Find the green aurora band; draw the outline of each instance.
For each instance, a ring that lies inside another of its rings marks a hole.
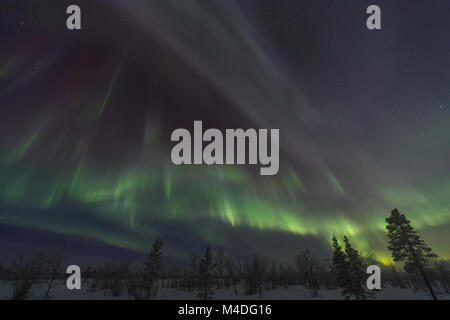
[[[0,195],[2,202],[10,208],[49,210],[66,201],[80,204],[105,221],[132,231],[133,237],[108,234],[97,228],[73,228],[69,225],[54,224],[50,221],[35,218],[32,214],[18,217],[14,210],[4,212],[0,217],[0,222],[15,225],[32,226],[36,228],[92,238],[109,244],[145,252],[149,244],[138,240],[158,233],[149,225],[138,223],[141,217],[149,214],[153,217],[181,222],[192,220],[218,220],[237,228],[243,226],[261,230],[273,230],[302,235],[313,235],[328,243],[332,234],[349,236],[361,251],[373,250],[384,263],[390,262],[389,253],[382,247],[386,243],[384,218],[388,213],[387,208],[401,207],[419,230],[448,224],[450,220],[448,205],[449,184],[431,185],[421,192],[403,187],[379,188],[378,193],[378,203],[367,203],[363,206],[354,202],[350,210],[364,213],[356,218],[332,207],[319,211],[309,206],[309,191],[293,168],[285,165],[276,177],[264,177],[263,185],[256,188],[248,171],[232,166],[199,166],[187,169],[168,164],[171,159],[152,163],[151,152],[160,148],[148,137],[150,131],[155,135],[156,128],[146,128],[141,163],[132,166],[93,168],[85,161],[81,160],[69,170],[42,170],[45,164],[35,160],[30,164],[26,159],[28,153],[32,153],[38,142],[42,129],[24,138],[10,151],[3,149],[1,154],[6,155],[0,171]],[[342,198],[351,199],[336,177],[330,172],[327,190]],[[436,251],[446,258],[447,244],[433,243]],[[78,159],[83,159],[82,148],[74,151]],[[51,149],[42,154],[51,154]]]

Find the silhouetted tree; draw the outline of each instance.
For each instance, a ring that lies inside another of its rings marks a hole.
[[[136,277],[128,279],[126,283],[127,288],[130,299],[139,300],[144,300],[149,299],[157,294],[159,287],[159,278],[163,270],[161,258],[162,252],[161,250],[164,244],[164,242],[159,238],[157,238],[152,245],[152,249],[148,255],[147,259],[144,263],[144,270],[142,274],[142,278],[140,279]]]
[[[279,277],[280,279],[278,272],[277,265],[275,261],[272,261],[268,276],[269,280],[270,287],[272,290],[276,290],[279,283]]]
[[[318,276],[319,271],[319,267],[317,262],[309,250],[305,250],[307,251],[303,252],[296,257],[296,263],[302,283],[308,291],[312,297],[318,297],[318,291],[320,288]]]
[[[129,272],[131,261],[128,259],[122,257],[119,259],[112,259],[104,264],[101,276],[102,280],[100,287],[105,290],[104,295],[110,295],[116,297],[121,295],[125,284],[124,279]]]
[[[347,258],[347,263],[350,280],[348,291],[348,294],[354,295],[356,299],[365,299],[366,297],[364,286],[365,284],[366,276],[363,259],[359,255],[358,251],[353,248],[347,237],[344,236],[345,249],[345,253]]]
[[[336,270],[338,285],[343,289],[342,294],[346,299],[350,299],[353,295],[357,299],[365,299],[366,297],[364,286],[365,275],[363,262],[357,251],[352,246],[347,237],[344,236],[345,252],[343,250],[341,246],[338,242],[336,236],[333,236],[332,240],[334,249],[333,260],[333,264]]]
[[[418,271],[422,277],[433,299],[437,300],[436,296],[429,280],[426,274],[426,269],[430,259],[437,257],[420,237],[411,225],[408,219],[395,208],[391,213],[390,217],[386,218],[389,242],[388,249],[392,251],[392,255],[395,261],[401,261],[405,263],[404,270],[410,273]]]
[[[442,261],[443,260],[436,262],[434,268],[436,272],[436,274],[443,289],[446,293],[450,293],[450,273],[448,265],[448,262]]]
[[[266,275],[267,261],[265,257],[261,257],[256,254],[254,254],[250,263],[248,261],[245,265],[244,274],[244,282],[246,289],[248,295],[252,295],[258,293],[262,296],[262,286]]]
[[[233,286],[234,293],[237,295],[238,293],[237,289],[237,285],[239,281],[239,270],[236,270],[236,267],[232,259],[231,258],[227,258],[226,263],[227,274],[232,286]]]
[[[215,259],[217,265],[216,272],[216,277],[217,289],[218,291],[221,287],[222,282],[224,277],[225,265],[226,259],[223,248],[219,248],[216,252]]]
[[[162,249],[164,242],[159,238],[157,238],[152,245],[152,248],[149,254],[147,259],[144,264],[145,268],[144,273],[145,292],[146,298],[150,298],[152,295],[156,295],[159,287],[158,277],[159,277],[162,270],[162,260],[161,262]]]
[[[56,254],[51,254],[47,255],[46,260],[46,266],[44,267],[46,280],[48,280],[47,284],[47,288],[43,297],[44,301],[50,299],[50,293],[52,289],[53,289],[55,285],[55,281],[57,278],[59,274],[63,260],[63,256],[62,253],[54,253]]]
[[[279,281],[280,285],[284,287],[284,288],[286,291],[289,285],[289,278],[288,273],[286,269],[287,269],[281,262],[278,267]]]
[[[211,249],[208,245],[204,257],[201,259],[199,269],[199,281],[200,289],[198,295],[201,299],[206,300],[212,298],[213,293],[212,286],[212,274],[217,264],[213,264],[212,257]]]
[[[41,279],[43,269],[46,262],[46,255],[42,250],[33,254],[29,263],[24,262],[23,258],[20,256],[17,262],[13,262],[11,266],[14,281],[13,282],[13,293],[12,300],[24,300],[28,298],[32,289],[34,285],[38,284]]]
[[[335,235],[334,235],[332,239],[334,251],[333,256],[333,261],[332,259],[334,269],[335,269],[337,277],[338,286],[343,287],[345,283],[345,279],[347,276],[346,257],[341,245],[339,243]]]
[[[395,267],[395,266],[392,265],[387,268],[386,269],[387,272],[385,272],[386,276],[385,277],[391,284],[394,287],[406,288],[405,280],[403,279],[402,274],[397,271]]]

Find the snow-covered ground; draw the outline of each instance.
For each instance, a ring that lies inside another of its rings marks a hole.
[[[243,289],[238,287],[238,294],[236,295],[233,289],[222,288],[219,290],[214,290],[214,294],[213,298],[219,300],[253,300],[257,299],[268,300],[312,300],[304,286],[291,286],[286,289],[280,288],[273,290],[263,291],[262,298],[258,295],[249,296],[243,294]],[[51,291],[51,299],[64,300],[110,300],[129,300],[128,296],[125,289],[121,296],[117,297],[106,296],[103,290],[98,290],[94,292],[90,291],[86,288],[71,291],[67,289],[64,282],[59,281]],[[431,299],[430,295],[426,292],[420,291],[416,292],[412,290],[397,288],[387,287],[376,293],[374,299],[399,300],[427,300]],[[189,292],[168,288],[159,289],[158,295],[153,300],[192,300],[197,299],[195,291]],[[319,296],[313,299],[334,300],[339,300],[343,299],[339,290],[327,290],[323,289],[319,291]],[[0,282],[0,299],[9,299],[12,295],[12,282]],[[46,289],[45,285],[33,287],[30,297],[32,299],[41,299]],[[450,295],[441,294],[437,295],[439,299],[450,300]]]

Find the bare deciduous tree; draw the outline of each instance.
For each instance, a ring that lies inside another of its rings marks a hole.
[[[118,260],[113,259],[109,262],[105,263],[103,270],[103,274],[101,288],[105,290],[105,295],[111,295],[116,297],[121,295],[124,287],[124,280],[128,275],[131,262],[129,259],[121,258]]]
[[[309,250],[307,250],[298,255],[296,259],[296,263],[302,284],[304,285],[312,297],[318,297],[318,291],[320,288],[318,275],[319,273],[319,265],[316,260],[312,255]]]
[[[28,298],[30,294],[31,290],[33,286],[39,283],[45,263],[46,259],[46,254],[41,251],[33,254],[30,261],[28,263],[24,261],[23,256],[20,256],[17,261],[12,263],[11,267],[11,271],[13,276],[13,293],[12,300],[24,300]]]
[[[262,288],[265,275],[266,275],[267,261],[265,257],[261,257],[255,253],[252,258],[251,262],[246,262],[244,270],[244,284],[246,288],[246,294],[251,295],[258,293],[262,296]]]
[[[63,259],[62,253],[55,253],[53,254],[49,254],[44,257],[45,261],[44,270],[44,277],[47,282],[47,287],[43,299],[46,300],[50,299],[50,293],[55,285],[55,281],[60,273],[60,270]]]

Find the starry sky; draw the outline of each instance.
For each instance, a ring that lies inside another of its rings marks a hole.
[[[297,253],[308,248],[318,253],[329,253],[331,235],[348,236],[360,251],[373,251],[384,263],[389,261],[384,220],[395,207],[407,215],[426,241],[442,258],[450,258],[449,246],[450,208],[450,40],[449,1],[263,0],[163,0],[97,0],[93,1],[5,0],[0,5],[0,252],[14,252],[26,248],[64,243],[65,250],[82,254],[94,247],[146,252],[157,235],[166,240],[166,250],[176,258],[201,249],[207,244],[224,248],[236,257],[256,251],[278,259],[290,259]],[[193,129],[193,120],[202,120],[204,128],[280,128],[280,170],[277,176],[259,176],[259,166],[174,166],[170,159],[170,133],[177,128]],[[77,3],[82,9],[82,31],[69,31],[66,27],[66,7]],[[382,30],[370,31],[366,28],[366,7],[377,3],[382,9]]]

